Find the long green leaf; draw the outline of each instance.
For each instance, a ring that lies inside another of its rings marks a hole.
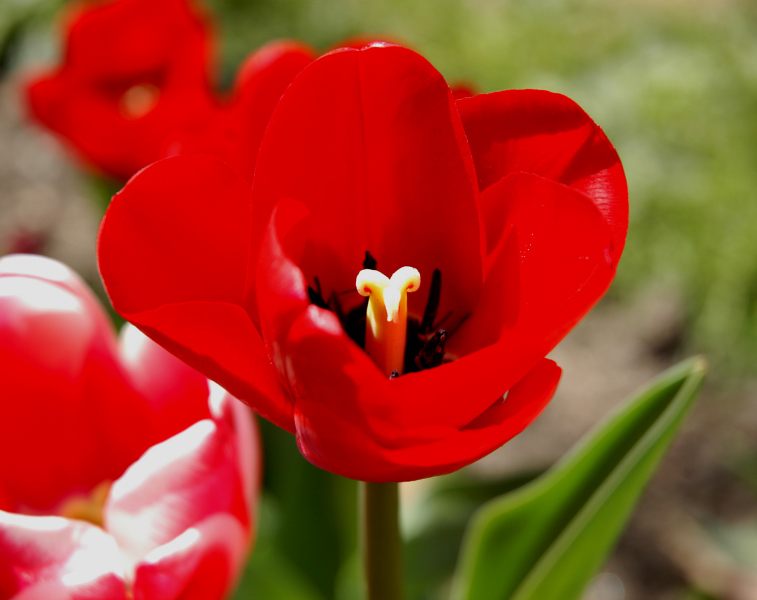
[[[476,513],[467,532],[456,573],[454,598],[469,600],[570,600],[578,597],[613,546],[638,498],[672,439],[698,392],[706,369],[703,359],[695,358],[667,371],[646,390],[630,401],[621,411],[592,433],[549,472],[529,485],[490,502]]]
[[[407,600],[436,600],[449,597],[449,588],[463,537],[470,518],[486,502],[527,484],[543,473],[545,469],[517,473],[495,479],[475,477],[468,470],[462,470],[446,476],[432,479],[421,489],[421,499],[413,503],[413,510],[403,512],[403,529],[406,537],[404,550]]]

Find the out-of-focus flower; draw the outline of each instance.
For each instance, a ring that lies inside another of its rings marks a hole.
[[[623,248],[627,226],[627,187],[620,160],[606,136],[581,108],[564,96],[537,90],[506,91],[456,99],[440,74],[419,54],[396,45],[378,44],[334,51],[307,65],[284,92],[265,131],[256,162],[252,186],[223,162],[200,156],[181,156],[158,162],[134,177],[112,202],[101,228],[99,247],[100,270],[116,309],[145,333],[256,408],[264,416],[295,434],[303,455],[319,467],[350,477],[372,481],[408,480],[448,472],[478,459],[516,435],[538,415],[554,392],[561,370],[545,356],[608,289]]]
[[[6,240],[6,251],[2,254],[39,254],[44,252],[49,240],[49,232],[43,229],[32,229],[21,226],[10,232]]]
[[[117,340],[105,314],[81,280],[62,264],[40,257],[17,255],[0,258],[0,371],[4,387],[0,425],[0,598],[155,599],[222,598],[232,588],[248,550],[253,524],[252,504],[258,477],[258,442],[248,409],[128,325]]]
[[[176,139],[169,149],[169,154],[182,154],[205,153],[216,155],[235,167],[243,176],[251,176],[262,137],[271,115],[282,94],[297,74],[316,57],[314,51],[300,43],[286,40],[272,42],[253,52],[242,65],[228,100],[202,126],[189,131],[176,131]]]
[[[27,89],[28,105],[33,118],[67,142],[86,164],[113,178],[125,180],[141,168],[165,155],[167,145],[177,130],[185,131],[203,125],[216,105],[210,79],[211,39],[208,22],[191,0],[102,0],[80,4],[69,16],[65,25],[65,49],[60,66],[30,83]]]

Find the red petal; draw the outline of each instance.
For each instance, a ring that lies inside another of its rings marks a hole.
[[[476,95],[475,86],[467,82],[458,82],[451,86],[451,90],[454,98],[457,100],[468,97]]]
[[[122,573],[122,558],[114,540],[101,529],[81,521],[72,521],[57,517],[40,517],[24,516],[0,511],[0,597],[28,600],[126,600],[127,596]]]
[[[210,23],[205,14],[198,11],[197,4],[189,0],[162,0],[158,4],[152,0],[121,0],[117,2],[93,5],[82,5],[68,16],[65,61],[81,77],[111,77],[135,72],[155,69],[174,61],[178,63],[176,68],[199,73],[207,79],[209,65]],[[201,55],[205,62],[196,63]],[[134,44],[134,39],[139,39],[141,44]]]
[[[455,471],[489,454],[519,434],[542,412],[554,395],[562,370],[552,361],[544,358],[521,380],[509,391],[504,399],[499,399],[488,409],[466,426],[448,436],[428,445],[397,452],[393,460],[402,465],[406,472],[413,472],[414,477],[425,472],[431,475]]]
[[[417,267],[425,278],[438,266],[445,279],[441,310],[465,310],[476,300],[481,280],[479,219],[469,153],[448,86],[439,73],[418,54],[399,46],[373,45],[359,49],[342,49],[326,55],[305,68],[284,94],[272,118],[261,147],[254,182],[256,225],[261,233],[275,204],[288,197],[300,202],[312,213],[314,235],[304,268],[307,278],[318,276],[327,294],[352,288],[367,249],[377,258],[379,269],[390,274],[404,264]],[[411,311],[421,313],[428,287],[411,297]]]
[[[552,349],[605,292],[615,273],[616,264],[611,255],[611,233],[596,207],[587,197],[571,188],[534,175],[519,173],[508,176],[485,192],[502,210],[502,241],[495,250],[479,304],[457,333],[452,336],[449,350],[462,356],[491,344],[498,345],[495,361],[499,364],[518,364],[527,367]]]
[[[190,131],[210,118],[214,108],[209,97],[196,94],[185,95],[179,90],[164,89],[160,94],[160,100],[149,113],[138,119],[124,116],[121,100],[108,97],[86,88],[78,89],[82,85],[59,73],[38,79],[30,84],[27,90],[27,100],[32,115],[36,120],[61,138],[86,163],[114,180],[125,181],[140,169],[166,155],[171,140],[177,131]]]
[[[511,90],[461,99],[457,103],[474,158],[481,189],[485,189],[508,174],[521,171],[536,174],[565,184],[584,194],[593,201],[611,228],[613,241],[612,256],[617,261],[623,249],[628,223],[627,186],[621,163],[614,148],[602,131],[580,107],[566,96],[538,90]],[[485,222],[490,223],[489,210],[499,209],[482,204]],[[490,225],[489,246],[496,244]]]
[[[520,433],[542,412],[555,393],[562,370],[551,360],[543,359],[521,380],[512,387],[505,397],[499,399],[473,421],[448,436],[428,445],[399,452],[393,459],[407,472],[412,471],[415,477],[424,477],[457,470],[492,452]]]
[[[247,502],[249,495],[241,476],[234,431],[221,423],[206,418],[166,441],[152,447],[114,483],[104,513],[106,529],[118,540],[120,546],[133,558],[140,559],[155,548],[172,540],[211,515],[218,513],[228,513],[247,528],[250,524],[250,508]]]
[[[359,36],[347,38],[340,41],[329,48],[329,50],[337,50],[347,48],[359,50],[365,49],[367,47],[377,45],[404,45],[401,41],[390,36],[382,35],[369,35],[365,34]]]
[[[251,178],[254,170],[255,161],[262,138],[271,116],[283,93],[298,73],[316,58],[313,50],[297,42],[287,41],[270,42],[252,54],[241,67],[237,79],[230,112],[234,121],[231,125],[237,136],[243,137],[241,155],[236,155],[231,158],[240,162],[244,157],[246,168],[243,172]]]
[[[413,376],[408,374],[390,382],[374,367],[365,353],[334,330],[330,338],[323,332],[324,326],[316,321],[337,320],[329,313],[310,306],[309,314],[294,324],[288,349],[291,381],[297,396],[295,411],[298,444],[304,456],[319,467],[347,477],[370,481],[405,481],[446,473],[470,463],[503,444],[523,429],[543,408],[553,393],[559,377],[559,370],[550,361],[534,370],[534,374],[514,386],[504,409],[500,407],[498,397],[485,386],[478,386],[476,377],[491,377],[492,371],[471,371],[472,377],[460,384],[450,393],[444,387],[446,380],[439,379],[414,392],[413,388],[395,385]],[[460,419],[467,411],[469,401],[485,408],[468,422],[441,422],[448,413]],[[330,358],[328,365],[317,363],[319,353]],[[428,406],[435,403],[439,414],[428,410]],[[455,396],[464,383],[467,388],[462,394]],[[478,366],[491,369],[492,365],[481,362]]]
[[[0,426],[0,487],[5,488],[0,495],[12,500],[9,508],[49,511],[70,494],[86,493],[102,481],[116,477],[145,447],[144,427],[148,414],[146,406],[132,388],[118,362],[114,335],[106,317],[82,282],[63,265],[44,258],[19,256],[0,259],[0,369],[5,399]]]
[[[122,359],[136,387],[150,405],[151,428],[154,433],[153,443],[161,442],[185,429],[200,420],[211,417],[234,433],[234,441],[238,451],[238,466],[248,500],[247,505],[252,506],[260,484],[261,459],[259,438],[253,415],[248,407],[199,373],[152,341],[134,327],[127,323],[120,333],[120,346]]]
[[[134,600],[151,600],[155,598],[170,600],[223,600],[233,588],[244,560],[247,548],[246,533],[236,520],[227,515],[215,514],[171,541],[155,549],[137,566],[134,584]]]
[[[256,408],[264,416],[284,428],[292,429],[291,406],[282,394],[253,319],[247,309],[251,304],[246,278],[251,229],[249,188],[233,170],[215,159],[203,156],[182,156],[161,161],[140,172],[113,200],[102,224],[99,243],[99,265],[104,282],[116,310],[167,349]]]
[[[150,429],[154,432],[153,443],[162,441],[185,429],[194,423],[210,416],[208,401],[209,387],[208,380],[202,375],[152,341],[134,327],[127,323],[119,335],[121,360],[130,375],[131,381],[150,407]]]
[[[243,490],[247,497],[246,505],[254,510],[260,492],[262,481],[262,459],[260,435],[255,417],[249,407],[229,394],[218,385],[211,383],[209,402],[213,419],[232,431],[237,452],[237,464],[239,468]]]
[[[109,319],[102,309],[99,302],[92,293],[86,283],[70,268],[56,260],[33,254],[12,254],[0,258],[0,277],[16,275],[24,277],[34,278],[59,285],[78,297],[80,301],[86,304],[92,317],[99,319],[99,326],[104,330],[110,331],[112,327]]]

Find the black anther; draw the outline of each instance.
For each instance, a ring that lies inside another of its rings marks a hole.
[[[329,299],[328,305],[333,311],[336,315],[340,322],[345,323],[345,315],[340,299],[336,293],[332,293]]]
[[[374,256],[369,252],[371,251],[366,250],[364,259],[362,265],[363,269],[368,269],[375,270],[377,266],[377,261]]]
[[[310,302],[320,308],[329,309],[329,305],[328,304],[323,297],[321,285],[320,281],[318,277],[314,277],[314,286],[308,286],[307,291]]]
[[[420,327],[420,334],[427,334],[432,331],[438,310],[440,301],[442,278],[441,272],[437,267],[432,274],[427,303],[424,312]]]
[[[439,329],[426,341],[421,349],[415,357],[415,367],[421,370],[430,368],[441,365],[444,359],[446,345],[449,335],[445,329]]]

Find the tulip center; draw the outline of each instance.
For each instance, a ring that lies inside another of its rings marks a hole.
[[[97,486],[88,494],[84,494],[68,499],[60,509],[59,514],[64,517],[85,521],[93,524],[102,527],[104,523],[104,508],[112,484],[108,481],[104,481]]]
[[[442,275],[440,269],[434,269],[431,274],[426,305],[422,315],[414,315],[408,310],[407,293],[416,291],[420,284],[420,273],[412,267],[403,267],[389,277],[376,270],[378,263],[370,252],[366,252],[363,267],[356,280],[357,291],[366,299],[357,306],[350,306],[351,301],[342,299],[347,295],[354,294],[353,288],[327,294],[317,276],[313,278],[313,285],[308,286],[308,295],[312,304],[335,313],[348,336],[366,351],[389,377],[436,367],[453,359],[446,351],[446,344],[456,326],[452,324],[452,330],[441,326],[451,320],[451,312],[436,320],[441,298]]]
[[[388,376],[397,376],[403,371],[407,334],[407,294],[418,290],[420,286],[420,273],[414,268],[406,266],[397,270],[390,278],[379,271],[372,269],[362,269],[356,279],[356,287],[359,294],[369,298],[366,313],[365,350]]]
[[[129,87],[122,95],[120,101],[120,106],[122,114],[129,119],[139,119],[149,113],[157,104],[160,94],[160,90],[156,85],[148,83],[143,83]]]

